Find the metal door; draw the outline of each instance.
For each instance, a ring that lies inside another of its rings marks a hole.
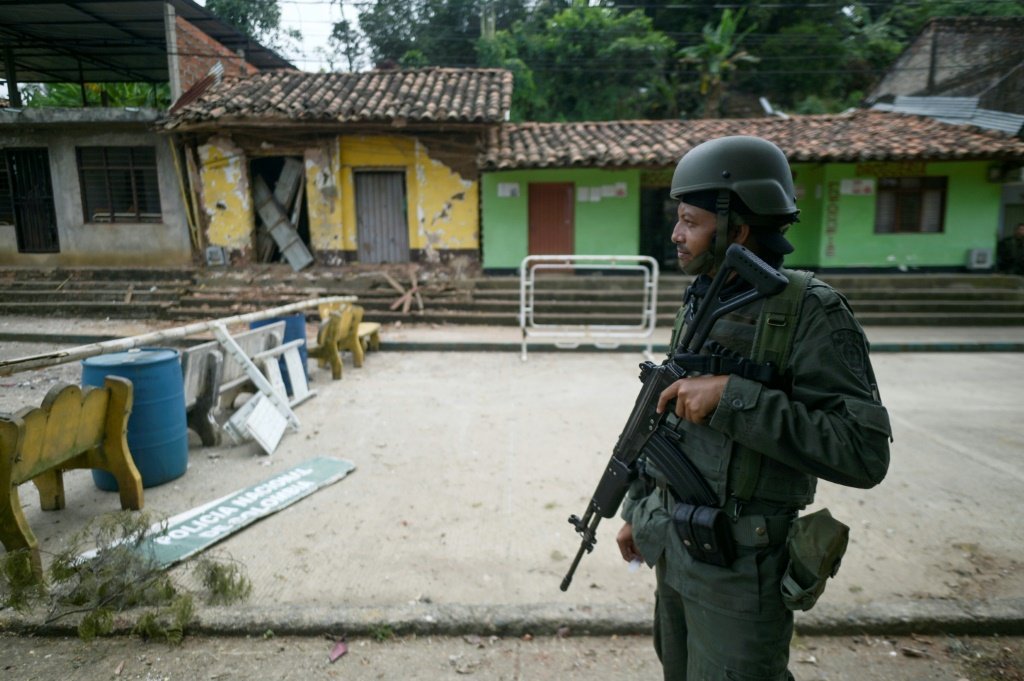
[[[558,255],[574,253],[574,183],[529,183],[528,188],[528,210],[529,238],[528,251],[529,255]]]
[[[4,182],[0,182],[13,213],[18,249],[21,253],[51,253],[60,252],[48,153],[47,148],[14,148],[3,150],[2,155]]]
[[[364,263],[389,263],[408,262],[410,258],[404,172],[382,171],[361,171],[355,173],[355,195],[357,226],[358,260]]]

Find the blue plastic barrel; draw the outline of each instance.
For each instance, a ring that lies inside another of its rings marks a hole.
[[[287,343],[291,341],[301,339],[302,341],[298,348],[307,382],[308,382],[308,362],[306,318],[303,313],[255,321],[250,323],[250,329],[281,321],[285,321],[285,329],[282,343]],[[286,389],[289,395],[293,394],[286,365],[283,356],[279,360],[279,365]]]
[[[177,350],[166,348],[144,348],[92,357],[82,360],[82,385],[87,386],[103,386],[107,374],[128,378],[133,384],[133,408],[128,422],[127,439],[130,450],[144,487],[156,486],[180,477],[186,472],[188,460],[188,437],[180,356]],[[95,484],[101,489],[108,491],[118,491],[118,486],[114,477],[107,472],[93,469],[92,473]]]

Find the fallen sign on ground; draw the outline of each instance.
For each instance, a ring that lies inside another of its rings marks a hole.
[[[153,525],[139,546],[139,550],[151,555],[161,567],[167,568],[204,550],[237,531],[300,500],[318,490],[342,479],[355,469],[355,464],[346,460],[328,457],[318,457],[286,470],[258,484],[242,489]],[[82,555],[83,560],[92,557],[96,552],[92,551]]]

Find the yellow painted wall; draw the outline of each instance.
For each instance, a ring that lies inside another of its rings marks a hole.
[[[201,167],[200,171],[203,190],[203,209],[208,217],[207,239],[209,244],[236,250],[250,249],[252,242],[252,236],[255,224],[246,158],[243,152],[229,138],[217,136],[210,139],[198,148]]]
[[[341,177],[340,155],[338,139],[335,138],[317,147],[306,149],[304,155],[306,178],[307,211],[310,237],[310,245],[314,251],[323,251],[336,252],[352,248],[346,243],[343,228],[343,208],[342,193],[340,189]]]
[[[305,150],[304,159],[310,243],[312,250],[331,254],[343,251],[359,251],[353,172],[364,169],[404,171],[406,179],[408,232],[410,249],[424,251],[429,261],[441,250],[477,250],[479,246],[479,187],[476,181],[464,179],[443,163],[430,157],[425,146],[413,137],[387,136],[341,136]],[[209,244],[236,250],[251,249],[255,221],[247,159],[243,152],[228,137],[216,136],[199,147],[201,181],[203,186],[203,207],[209,221],[207,237]]]
[[[342,192],[342,241],[346,250],[358,250],[353,172],[360,169],[403,170],[406,177],[407,211],[410,249],[424,249],[428,260],[441,249],[479,249],[479,187],[477,182],[464,179],[444,164],[429,157],[426,148],[414,138],[387,136],[345,136],[340,139],[340,173]]]

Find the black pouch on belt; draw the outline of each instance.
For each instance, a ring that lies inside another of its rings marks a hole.
[[[695,560],[723,567],[729,567],[735,559],[735,553],[729,517],[723,510],[707,506],[701,506],[678,502],[673,511],[673,520],[676,531],[686,549]]]

